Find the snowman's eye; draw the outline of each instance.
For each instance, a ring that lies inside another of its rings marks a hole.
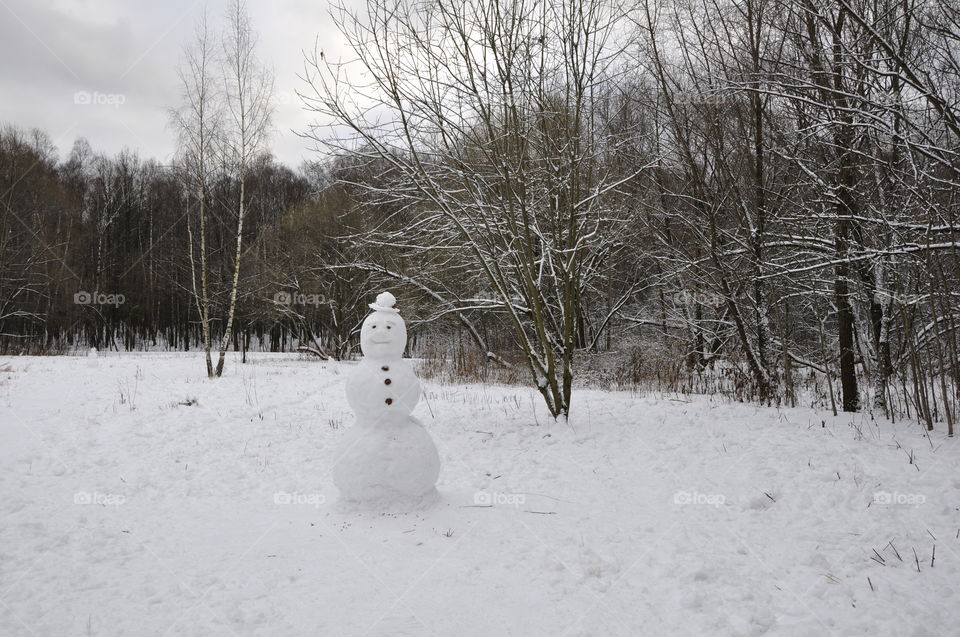
[[[372,324],[371,327],[371,329],[376,329],[376,324]]]
[[[390,330],[388,329],[391,329],[391,327],[392,326],[388,325],[387,324],[386,329]]]

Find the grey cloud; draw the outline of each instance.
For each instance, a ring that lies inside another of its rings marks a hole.
[[[63,156],[78,136],[87,137],[95,149],[112,154],[127,146],[142,155],[168,161],[173,152],[173,137],[167,126],[168,110],[177,103],[179,91],[176,69],[184,42],[189,39],[204,7],[204,1],[182,0],[163,2],[108,0],[4,0],[0,5],[0,55],[4,61],[0,82],[0,122],[43,129],[53,137]],[[294,167],[313,155],[291,129],[304,130],[312,117],[289,99],[300,86],[296,76],[302,69],[301,49],[312,47],[316,35],[326,50],[337,50],[339,39],[328,19],[326,1],[301,0],[251,1],[250,8],[260,39],[262,57],[276,72],[276,89],[286,99],[278,104],[272,148],[278,159]],[[124,97],[119,109],[110,104],[76,104],[73,97],[79,91]],[[210,0],[207,5],[213,21],[220,16],[225,2]]]

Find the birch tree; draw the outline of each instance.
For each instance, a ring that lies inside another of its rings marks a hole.
[[[222,375],[226,352],[230,342],[235,319],[243,249],[243,235],[247,206],[246,181],[253,161],[263,150],[269,133],[272,115],[273,74],[261,64],[256,56],[257,38],[250,19],[245,0],[232,0],[227,13],[227,26],[223,42],[224,123],[222,141],[224,165],[237,184],[235,211],[236,223],[236,240],[232,271],[232,279],[225,326],[219,347],[219,358],[214,372],[217,377]]]
[[[188,251],[191,279],[191,293],[201,325],[202,343],[208,377],[213,377],[211,322],[211,302],[208,275],[207,223],[210,181],[216,170],[216,146],[220,133],[222,106],[217,73],[219,67],[215,40],[211,32],[205,11],[190,43],[184,50],[179,71],[181,90],[181,106],[171,112],[171,121],[178,135],[178,149],[188,196],[188,204],[193,203],[196,211],[196,236],[194,230],[193,214],[188,219]]]

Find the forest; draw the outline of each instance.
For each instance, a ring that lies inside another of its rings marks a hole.
[[[254,26],[242,12],[230,13],[222,34],[203,20],[179,62],[182,93],[168,105],[178,152],[168,165],[129,150],[107,157],[81,138],[62,157],[44,132],[5,125],[0,138],[0,354],[59,354],[88,350],[206,350],[208,375],[221,375],[225,351],[301,351],[307,357],[343,359],[356,355],[359,326],[377,290],[394,292],[410,325],[410,350],[436,375],[520,381],[536,387],[553,416],[566,417],[577,382],[723,394],[770,404],[817,403],[837,411],[868,410],[954,431],[960,395],[958,201],[960,118],[960,7],[952,0],[674,0],[670,2],[469,0],[459,3],[370,0],[363,9],[334,8],[331,15],[353,55],[335,59],[318,47],[305,55],[300,99],[318,123],[300,135],[317,150],[315,160],[292,169],[270,154],[271,72],[258,62]]]

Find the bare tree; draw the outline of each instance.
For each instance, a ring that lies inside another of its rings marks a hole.
[[[263,150],[269,134],[272,114],[273,75],[269,70],[262,66],[256,56],[257,37],[251,23],[245,0],[232,0],[227,13],[227,27],[223,41],[224,122],[222,140],[224,166],[237,183],[236,216],[236,239],[226,323],[220,344],[218,361],[214,373],[218,378],[222,374],[226,351],[230,343],[236,311],[243,247],[243,233],[247,207],[246,180],[254,160]]]
[[[179,72],[181,88],[181,106],[171,112],[171,121],[178,135],[178,148],[187,190],[197,210],[197,237],[194,236],[192,217],[188,218],[188,253],[191,269],[191,293],[201,324],[203,347],[208,377],[213,377],[211,325],[211,304],[208,275],[207,223],[210,181],[216,169],[216,144],[220,134],[222,102],[217,83],[217,51],[205,11],[192,40],[184,51]]]
[[[308,134],[329,149],[385,161],[397,178],[375,193],[397,204],[403,220],[387,245],[415,246],[414,253],[468,274],[459,289],[472,306],[502,307],[536,386],[554,417],[566,418],[570,408],[573,353],[578,344],[583,299],[595,284],[626,223],[624,207],[612,205],[624,186],[647,167],[635,164],[625,172],[614,171],[603,161],[616,151],[613,139],[601,125],[603,101],[615,93],[620,50],[617,27],[624,10],[617,2],[590,0],[550,3],[515,0],[469,0],[457,3],[373,0],[362,18],[341,7],[334,17],[357,57],[351,64],[331,63],[318,51],[307,58],[305,79],[310,89],[302,96],[308,107],[350,132],[346,137],[328,136],[320,126]]]
[[[242,0],[234,0],[227,11],[227,28],[218,46],[205,13],[198,26],[193,40],[184,51],[179,74],[182,93],[181,107],[171,112],[171,121],[178,135],[179,151],[189,201],[196,207],[196,237],[192,214],[187,223],[188,254],[191,270],[191,295],[200,320],[207,372],[210,377],[221,375],[235,320],[243,249],[244,224],[249,206],[246,183],[255,159],[263,150],[269,130],[271,112],[272,76],[260,64],[256,57],[256,39],[245,4]],[[215,368],[212,359],[213,342],[212,327],[214,306],[209,269],[208,225],[215,198],[211,181],[221,176],[236,183],[237,197],[229,206],[236,220],[230,289],[223,329],[218,347],[218,359]]]
[[[708,364],[716,354],[715,345],[725,340],[730,325],[759,398],[770,401],[777,393],[774,366],[769,352],[772,339],[767,247],[779,209],[779,177],[767,151],[772,139],[768,130],[773,108],[768,97],[750,89],[762,85],[782,54],[771,24],[772,0],[745,0],[718,5],[708,1],[684,3],[665,8],[647,1],[635,15],[643,45],[641,62],[648,67],[659,88],[652,106],[659,114],[664,128],[660,140],[666,162],[654,183],[659,198],[652,202],[651,228],[660,245],[657,253],[664,282],[679,294],[679,319],[690,327],[693,366]]]

